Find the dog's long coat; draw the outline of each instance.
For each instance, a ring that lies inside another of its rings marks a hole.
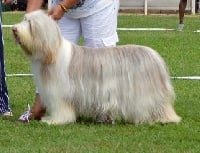
[[[30,59],[35,80],[43,102],[49,112],[49,116],[42,118],[42,121],[52,124],[61,124],[75,122],[77,117],[81,115],[94,117],[100,114],[108,116],[114,119],[120,117],[129,122],[137,124],[160,122],[164,123],[180,121],[180,117],[176,115],[173,106],[175,96],[173,88],[171,84],[167,68],[162,58],[153,49],[144,46],[132,45],[94,49],[75,45],[66,40],[62,37],[59,29],[56,23],[41,11],[36,11],[25,15],[25,20],[18,24],[14,25],[13,30],[14,36]]]

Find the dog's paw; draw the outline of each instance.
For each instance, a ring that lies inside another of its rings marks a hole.
[[[48,124],[49,125],[54,125],[52,124],[56,125],[60,125],[73,123],[76,121],[74,120],[62,120],[58,118],[54,118],[50,116],[44,116],[46,117],[42,117],[41,121]]]
[[[51,117],[49,116],[44,116],[46,117],[42,117],[41,121],[50,125],[52,124],[56,124],[55,123]]]
[[[107,114],[98,114],[96,117],[96,122],[99,123],[113,124],[114,125],[115,124],[115,120],[113,119],[111,115]]]

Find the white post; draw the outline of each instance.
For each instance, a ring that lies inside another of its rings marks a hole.
[[[145,0],[144,8],[144,12],[146,16],[148,12],[148,0]]]
[[[192,0],[191,3],[191,13],[194,14],[195,14],[195,0]]]

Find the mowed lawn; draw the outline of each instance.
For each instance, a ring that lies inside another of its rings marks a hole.
[[[34,100],[35,86],[31,76],[25,76],[21,77],[13,76],[7,76],[7,83],[10,99],[10,103],[13,111],[14,117],[10,118],[0,117],[0,152],[3,153],[90,153],[198,153],[200,149],[200,80],[190,80],[172,79],[176,94],[175,109],[178,115],[182,116],[182,121],[178,124],[171,124],[163,125],[159,123],[152,125],[134,125],[120,121],[114,125],[98,124],[91,120],[86,118],[81,118],[76,123],[69,125],[50,126],[44,123],[33,121],[27,124],[22,124],[17,121],[19,116],[23,113],[26,108],[28,103],[32,106]],[[118,45],[129,44],[136,44],[145,45],[153,48],[159,52],[168,65],[171,76],[200,76],[200,33],[192,32],[200,28],[200,19],[199,15],[185,17],[185,28],[183,32],[173,31],[118,31],[119,37],[119,41]],[[151,15],[147,16],[134,14],[120,14],[118,20],[118,28],[162,28],[177,29],[178,15]],[[3,28],[4,32],[6,69],[7,74],[30,74],[30,63],[20,48],[15,43],[10,28]],[[3,25],[11,25],[20,21],[23,19],[23,12],[7,12],[3,14]]]

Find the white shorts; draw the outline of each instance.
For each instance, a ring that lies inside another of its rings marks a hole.
[[[79,18],[78,19],[70,18],[69,16],[65,15],[58,21],[58,24],[61,29],[62,35],[68,40],[72,42],[77,44],[78,43],[81,36],[84,38],[84,46],[95,47],[115,46],[118,41],[117,28],[117,18],[119,6],[119,0],[114,0],[114,2],[110,5],[104,9],[94,14],[87,17]]]

